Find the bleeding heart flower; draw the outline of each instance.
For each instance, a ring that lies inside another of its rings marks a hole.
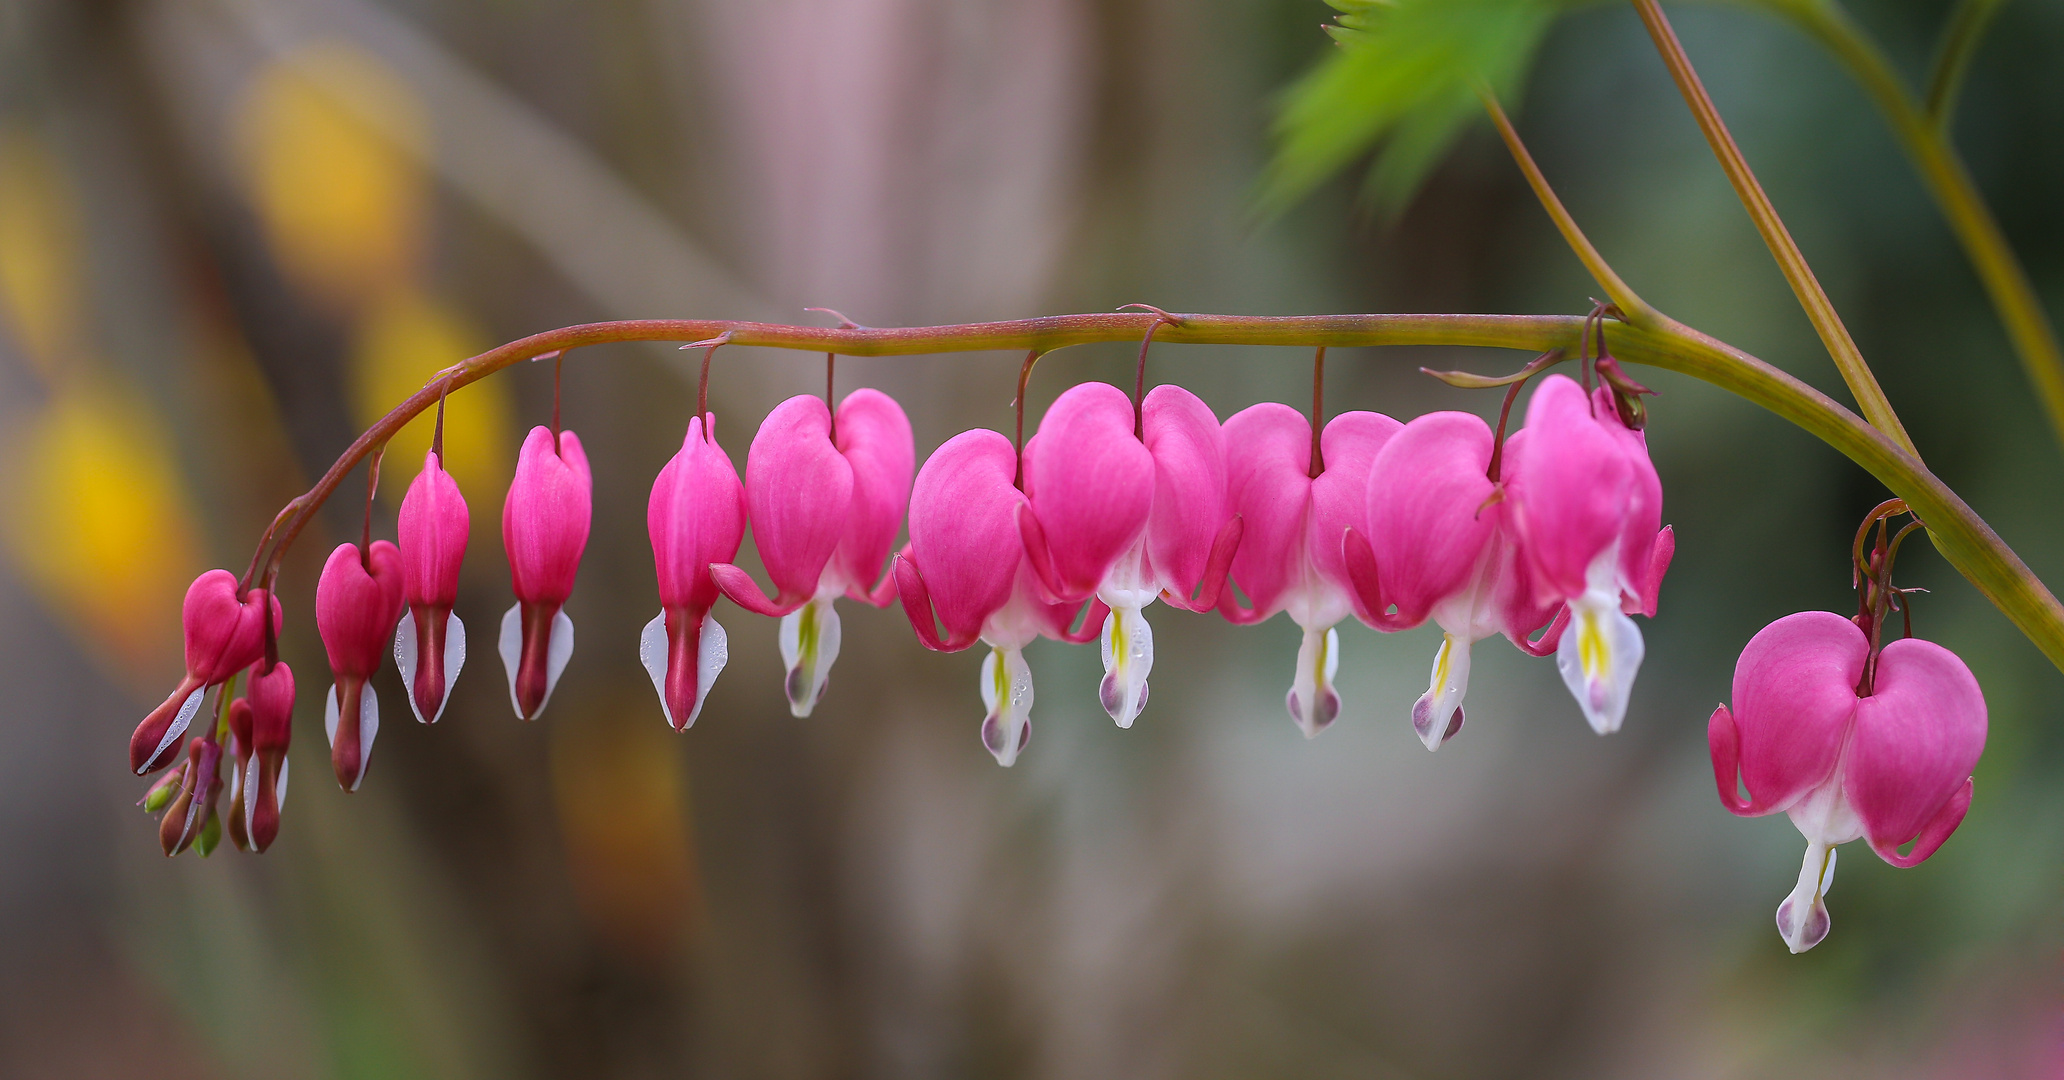
[[[1753,637],[1739,659],[1733,680],[1734,711],[1721,704],[1709,719],[1708,740],[1721,802],[1740,817],[1786,811],[1808,844],[1797,886],[1776,911],[1778,927],[1792,953],[1806,951],[1825,937],[1831,923],[1823,900],[1835,868],[1835,846],[1860,837],[1893,866],[1910,867],[1930,857],[1961,823],[1973,794],[1971,772],[1982,752],[1987,728],[1986,706],[1978,683],[1959,657],[1939,645],[1910,637],[1884,646],[1872,671],[1869,692],[1858,695],[1870,658],[1870,642],[1852,621],[1830,612],[1802,612],[1779,619]],[[1901,856],[1898,847],[1911,841],[1911,851]]]
[[[1107,383],[1086,383],[1064,391],[1044,418],[1024,454],[1025,509],[1018,512],[1021,537],[1046,603],[1077,604],[1093,595],[1109,607],[1101,637],[1105,676],[1100,688],[1100,701],[1120,727],[1129,727],[1145,706],[1153,657],[1152,635],[1141,609],[1163,595],[1186,610],[1207,610],[1215,604],[1243,528],[1227,504],[1225,440],[1215,416],[1201,400],[1180,387],[1163,385],[1149,392],[1141,408],[1141,434],[1134,435],[1131,399]]]
[[[1333,627],[1354,609],[1342,549],[1346,533],[1364,522],[1368,476],[1378,453],[1402,427],[1387,415],[1357,411],[1336,415],[1321,432],[1322,472],[1311,476],[1311,427],[1304,415],[1280,403],[1260,403],[1232,416],[1224,426],[1230,449],[1229,499],[1245,525],[1238,551],[1231,561],[1231,576],[1253,605],[1243,609],[1228,591],[1218,604],[1224,617],[1237,624],[1253,624],[1286,610],[1302,631],[1296,673],[1286,699],[1287,711],[1309,739],[1337,719],[1341,702],[1333,683],[1338,667],[1338,636]]]
[[[1505,468],[1507,514],[1529,566],[1536,600],[1544,605],[1567,606],[1571,628],[1558,639],[1557,662],[1565,682],[1596,732],[1603,734],[1619,729],[1645,647],[1629,613],[1653,614],[1660,583],[1674,549],[1673,533],[1660,527],[1661,489],[1641,432],[1626,427],[1606,387],[1589,396],[1569,377],[1551,374],[1537,388],[1526,415],[1527,449]]]
[[[883,392],[862,388],[845,397],[834,421],[823,400],[806,394],[783,401],[763,422],[749,452],[744,489],[756,545],[777,589],[774,599],[765,598],[746,572],[726,561],[710,568],[724,594],[751,611],[781,618],[780,643],[787,671],[786,688],[793,716],[808,717],[822,691],[839,650],[842,629],[833,603],[841,594],[881,608],[894,596],[894,583],[883,569],[908,503],[915,460],[910,424],[900,407]]]
[[[419,722],[434,723],[440,716],[467,654],[464,626],[452,610],[456,602],[460,571],[469,535],[469,512],[460,490],[433,450],[426,453],[424,467],[406,493],[397,516],[398,545],[402,556],[403,595],[410,617],[399,624],[394,641],[394,654],[412,710]]]
[[[164,767],[175,757],[179,742],[199,709],[206,689],[227,681],[233,674],[257,661],[264,650],[265,614],[269,609],[275,634],[281,622],[280,604],[263,588],[252,588],[239,597],[235,575],[217,568],[201,574],[187,590],[182,609],[186,675],[170,697],[141,722],[130,738],[130,767],[140,776]]]
[[[690,419],[682,447],[656,478],[648,504],[648,528],[655,559],[662,612],[646,625],[641,636],[640,657],[654,683],[670,726],[684,732],[698,717],[710,686],[729,660],[726,631],[708,614],[720,593],[710,567],[735,559],[747,521],[746,496],[730,457],[707,430],[714,416]]]
[[[1070,631],[1082,603],[1048,603],[1022,544],[1019,523],[1027,497],[1012,484],[1018,459],[1008,439],[995,432],[980,428],[956,435],[935,451],[918,472],[909,505],[910,543],[895,561],[895,578],[904,610],[923,645],[935,651],[959,651],[980,640],[991,646],[980,676],[987,713],[980,729],[983,742],[1000,764],[1010,766],[1029,741],[1033,683],[1021,650],[1039,635],[1070,642],[1086,641],[1104,619],[1101,602],[1093,603],[1079,634]]]
[[[189,739],[187,759],[180,772],[182,782],[160,822],[161,845],[168,858],[194,846],[204,857],[211,852],[219,837],[221,827],[215,808],[223,785],[218,772],[223,750],[211,733]]]
[[[517,603],[505,613],[500,629],[499,651],[509,677],[513,708],[521,719],[534,719],[544,707],[574,649],[574,626],[562,609],[572,590],[591,524],[592,478],[580,439],[570,430],[560,432],[556,443],[551,429],[540,426],[532,428],[520,451],[517,468],[504,504],[502,531]]]
[[[1524,560],[1520,559],[1497,485],[1487,475],[1494,448],[1494,434],[1478,416],[1456,412],[1436,412],[1413,419],[1377,452],[1366,482],[1367,534],[1356,533],[1347,543],[1347,560],[1360,618],[1381,629],[1402,631],[1432,618],[1445,632],[1432,665],[1429,689],[1414,704],[1411,715],[1414,730],[1431,751],[1462,729],[1473,642],[1502,631],[1524,650],[1542,655],[1526,636],[1553,616],[1554,608],[1536,603]],[[1525,451],[1525,431],[1508,441],[1503,462],[1508,470]]]
[[[233,780],[232,827],[240,820],[247,850],[264,853],[277,836],[288,779],[288,749],[290,744],[295,686],[292,671],[285,663],[276,663],[266,672],[262,661],[248,672],[245,696],[232,703],[231,725],[240,747],[239,774]]]
[[[326,562],[315,593],[317,624],[335,681],[326,700],[325,724],[331,746],[333,767],[339,783],[347,792],[356,790],[362,781],[379,725],[377,697],[367,682],[377,669],[403,611],[402,556],[393,543],[375,540],[364,554],[355,543],[339,544]]]

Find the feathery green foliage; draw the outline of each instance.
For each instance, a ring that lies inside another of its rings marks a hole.
[[[1477,89],[1485,84],[1507,103],[1516,98],[1546,29],[1564,5],[1558,0],[1327,0],[1341,13],[1328,29],[1338,49],[1292,87],[1275,124],[1279,150],[1264,181],[1261,202],[1270,213],[1283,210],[1374,146],[1380,149],[1365,181],[1365,192],[1380,214],[1394,214],[1403,208],[1472,118],[1482,114]]]

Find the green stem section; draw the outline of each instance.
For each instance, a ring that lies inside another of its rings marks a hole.
[[[1622,359],[1685,373],[1740,395],[1805,429],[1864,467],[1915,510],[1941,553],[2054,662],[2064,670],[2064,608],[1995,532],[1910,452],[1822,393],[1752,356],[1657,314],[1643,325],[1627,326],[1614,335],[1614,352]],[[570,348],[629,341],[699,342],[727,334],[729,343],[861,356],[908,355],[997,350],[1050,350],[1089,343],[1138,341],[1161,316],[1153,312],[1056,316],[1019,321],[892,329],[811,327],[703,320],[642,320],[585,324],[548,331],[500,346],[449,368],[362,434],[313,487],[283,513],[267,566],[271,567],[350,471],[405,424],[436,404],[440,396],[522,361]],[[1432,345],[1510,348],[1536,353],[1576,346],[1585,320],[1580,316],[1460,315],[1342,315],[1275,317],[1180,314],[1176,323],[1162,322],[1157,339],[1169,343],[1329,347]]]
[[[1657,0],[1632,1],[1708,143],[1835,363],[1866,420],[1889,435],[1908,454],[1916,454],[1913,444],[1841,319],[1730,134]]]
[[[1998,3],[1994,0],[1964,0],[1945,34],[1927,107],[1917,102],[1881,52],[1835,0],[1814,0],[1804,3],[1763,1],[1767,8],[1793,21],[1846,66],[1879,108],[1965,251],[2000,318],[2027,377],[2039,397],[2056,438],[2064,445],[2064,350],[2032,284],[1950,140],[1947,108],[1960,75]]]
[[[1945,27],[1930,74],[1925,102],[1926,115],[1935,127],[1946,132],[1952,124],[1956,99],[1969,64],[1993,19],[2005,0],[1960,0]]]

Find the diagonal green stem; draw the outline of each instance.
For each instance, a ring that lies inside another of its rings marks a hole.
[[[1762,1],[1767,8],[1790,19],[1835,55],[1851,72],[1880,109],[1964,249],[2000,317],[2028,379],[2037,392],[2055,437],[2064,445],[2064,348],[2029,278],[1949,139],[1947,114],[1936,115],[1937,97],[1949,94],[1996,0],[1968,0],[1960,6],[1945,39],[1927,109],[1919,105],[1881,52],[1835,0],[1804,3]]]
[[[1865,419],[1888,434],[1905,452],[1914,453],[1912,442],[1835,309],[1731,136],[1657,0],[1632,0],[1710,146],[1835,363]]]
[[[1924,520],[1939,551],[2059,667],[2064,670],[2064,608],[1997,534],[1910,452],[1817,390],[1752,356],[1657,314],[1648,325],[1628,326],[1613,337],[1619,358],[1681,372],[1731,391],[1788,419],[1856,461],[1907,503]],[[533,335],[460,362],[399,405],[353,443],[309,492],[290,503],[278,525],[272,565],[354,466],[443,395],[511,365],[555,351],[624,341],[705,341],[728,333],[730,343],[869,357],[995,350],[1050,350],[1079,344],[1138,340],[1158,313],[1057,316],[1011,322],[892,329],[807,327],[705,320],[644,320],[576,325]],[[1511,348],[1537,353],[1576,346],[1585,319],[1575,316],[1459,315],[1349,315],[1274,317],[1181,314],[1157,336],[1163,342],[1298,346],[1448,345]]]
[[[1925,112],[1934,127],[1946,132],[1951,125],[1957,96],[1971,60],[2004,0],[1960,0],[1944,29],[1931,70],[1925,101]]]

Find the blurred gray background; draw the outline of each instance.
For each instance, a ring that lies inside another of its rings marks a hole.
[[[1491,136],[1477,129],[1397,221],[1364,211],[1343,179],[1277,220],[1252,211],[1274,100],[1326,48],[1318,2],[1203,0],[8,0],[0,5],[0,612],[0,1075],[11,1077],[2046,1077],[2064,1060],[2064,710],[2060,674],[1930,550],[1907,549],[1919,632],[1958,651],[1985,686],[1993,727],[1968,821],[1935,859],[1898,872],[1852,845],[1830,897],[1834,933],[1809,955],[1787,956],[1771,921],[1803,846],[1783,818],[1736,821],[1716,801],[1702,733],[1746,638],[1782,613],[1848,606],[1848,538],[1882,489],[1836,453],[1750,405],[1660,371],[1649,434],[1680,545],[1624,732],[1591,735],[1552,669],[1495,640],[1479,646],[1465,734],[1429,756],[1405,722],[1439,635],[1342,628],[1341,721],[1308,743],[1282,710],[1298,636],[1283,618],[1250,630],[1157,607],[1154,700],[1134,731],[1117,731],[1096,704],[1093,648],[1035,644],[1036,737],[1016,768],[999,770],[977,740],[979,653],[926,654],[898,611],[845,609],[845,650],[813,718],[787,716],[772,622],[722,605],[734,656],[692,732],[670,733],[634,654],[656,605],[643,502],[694,406],[690,370],[668,346],[598,346],[567,360],[564,413],[595,461],[596,527],[571,607],[581,645],[544,718],[512,719],[497,659],[478,646],[439,725],[409,725],[392,671],[377,682],[390,716],[359,794],[340,794],[323,767],[323,656],[310,618],[316,567],[357,525],[357,477],[290,559],[281,583],[300,694],[291,796],[272,852],[163,859],[122,752],[130,728],[178,678],[178,596],[202,567],[241,567],[264,523],[367,423],[441,367],[498,342],[573,321],[660,316],[816,321],[815,304],[877,326],[1010,318],[1150,302],[1178,312],[1586,311],[1594,291]],[[1964,258],[1860,91],[1798,34],[1744,8],[1672,9],[1715,96],[1930,462],[2050,581],[2062,580],[2060,457]],[[1530,83],[1519,122],[1546,171],[1619,271],[1657,306],[1843,397],[1833,372],[1627,7],[1604,4],[1560,21]],[[2064,305],[2064,6],[2020,0],[2001,16],[1962,99],[1958,142],[2053,311]],[[549,371],[519,369],[452,398],[449,458],[473,508],[462,615],[482,646],[509,600],[497,523],[515,445],[551,408]],[[920,455],[971,424],[1009,430],[1016,355],[843,360],[840,387],[881,386],[910,411]],[[1327,404],[1409,415],[1498,404],[1417,375],[1419,364],[1504,373],[1519,355],[1404,349],[1334,351]],[[1306,353],[1157,345],[1148,374],[1200,392],[1223,417],[1257,400],[1308,401]],[[821,356],[723,349],[710,396],[734,461],[775,401],[822,388]],[[1913,72],[1948,6],[1938,0],[1856,0],[1857,14]],[[1057,353],[1034,377],[1030,418],[1072,381],[1130,376],[1128,346]],[[390,454],[376,536],[429,441],[422,422]]]

